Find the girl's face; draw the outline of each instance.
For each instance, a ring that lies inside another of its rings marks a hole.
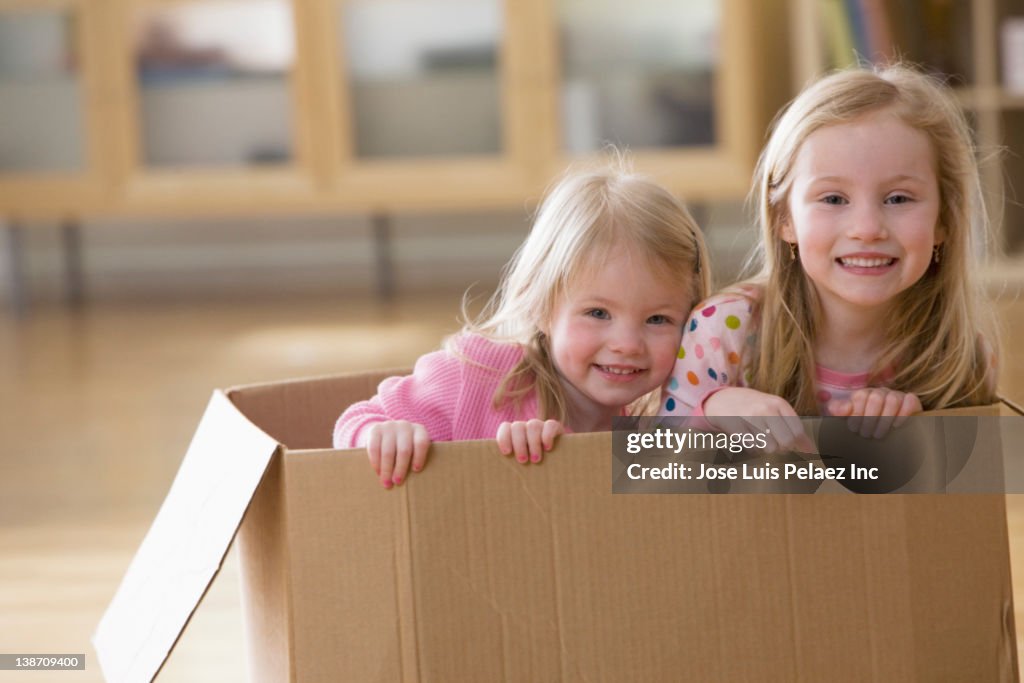
[[[881,311],[899,294],[917,282],[925,274],[933,255],[933,247],[943,240],[937,229],[940,198],[934,153],[928,137],[885,109],[848,123],[823,127],[809,135],[801,146],[792,169],[793,178],[788,201],[788,218],[782,226],[782,238],[798,246],[798,258],[820,297],[826,313]]]
[[[685,283],[669,280],[652,270],[645,259],[626,249],[617,249],[602,265],[588,269],[557,302],[547,329],[551,354],[568,399],[570,417],[592,423],[587,425],[575,424],[574,428],[594,428],[594,422],[604,423],[619,413],[623,407],[662,385],[671,372],[679,346],[683,324],[692,306],[690,289]]]

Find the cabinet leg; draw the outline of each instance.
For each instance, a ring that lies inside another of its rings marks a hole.
[[[24,250],[22,240],[22,226],[13,221],[3,221],[2,225],[6,234],[6,248],[8,279],[8,292],[10,309],[14,317],[21,318],[28,313],[28,295],[24,267]]]
[[[374,213],[371,218],[376,265],[376,274],[377,294],[382,300],[389,301],[394,298],[395,288],[391,232],[391,216],[385,213]]]
[[[70,219],[60,225],[64,273],[64,290],[66,304],[72,308],[79,308],[84,300],[84,280],[82,262],[81,235],[80,222],[75,219]]]

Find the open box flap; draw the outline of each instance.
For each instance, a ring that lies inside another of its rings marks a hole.
[[[1004,396],[999,396],[998,399],[1000,403],[1001,410],[1001,414],[1006,415],[1020,415],[1024,416],[1024,407],[1019,403]]]
[[[157,674],[219,570],[254,493],[279,444],[242,415],[222,391],[215,390],[169,492],[92,638],[106,681],[149,681]]]

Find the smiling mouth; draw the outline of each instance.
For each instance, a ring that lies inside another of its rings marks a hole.
[[[596,367],[602,371],[610,374],[626,376],[631,375],[638,374],[644,371],[642,368],[630,368],[596,365]]]
[[[835,260],[842,265],[848,267],[871,268],[878,268],[890,266],[895,263],[897,259],[885,257],[872,258],[854,257],[840,257]]]

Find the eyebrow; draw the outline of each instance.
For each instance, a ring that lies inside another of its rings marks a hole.
[[[582,300],[582,305],[591,305],[595,304],[605,306],[614,304],[616,302],[600,297],[587,297]],[[666,303],[661,303],[650,308],[650,310],[673,309],[680,308],[680,304]]]
[[[885,179],[881,182],[886,183],[906,181],[912,181],[922,183],[927,182],[922,177],[908,174],[900,174]],[[819,176],[812,178],[812,182],[838,182],[848,180],[845,177],[832,175],[826,176]]]

